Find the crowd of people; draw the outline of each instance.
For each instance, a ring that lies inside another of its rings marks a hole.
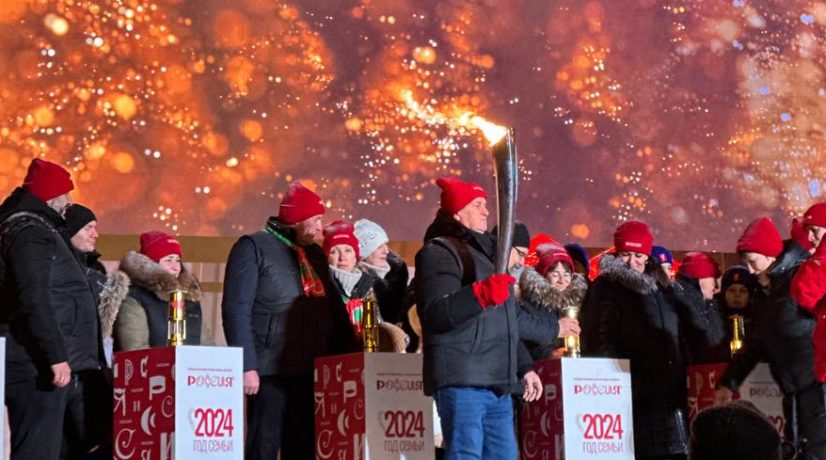
[[[380,224],[369,220],[323,222],[326,209],[320,196],[296,181],[288,186],[277,212],[259,231],[241,237],[231,249],[226,266],[221,314],[227,345],[243,348],[243,390],[247,397],[245,455],[246,459],[314,459],[313,360],[318,357],[359,351],[364,299],[378,301],[383,351],[423,352],[424,393],[433,397],[440,417],[446,458],[517,459],[517,442],[514,427],[514,394],[529,403],[544,394],[541,380],[532,369],[534,361],[558,357],[564,337],[581,336],[583,356],[629,359],[631,364],[635,456],[641,459],[671,459],[751,458],[713,447],[736,438],[746,452],[769,452],[761,458],[780,458],[780,436],[721,436],[721,425],[750,422],[766,433],[765,418],[751,407],[731,401],[736,390],[759,361],[766,361],[784,396],[785,439],[800,459],[826,459],[826,242],[826,203],[816,204],[792,224],[792,237],[784,241],[772,220],[763,217],[749,224],[735,245],[743,264],[722,271],[712,255],[694,251],[677,261],[665,247],[656,246],[649,226],[639,221],[623,222],[613,234],[613,247],[596,257],[596,266],[582,245],[561,243],[544,234],[534,235],[518,221],[513,230],[507,273],[496,273],[497,229],[489,230],[488,194],[481,186],[449,176],[438,180],[440,204],[415,258],[415,278],[403,259],[388,249],[389,237]],[[166,346],[169,292],[185,291],[186,344],[201,344],[201,285],[183,262],[183,250],[174,236],[157,230],[140,234],[138,250],[126,253],[115,271],[107,273],[96,250],[97,218],[92,210],[70,200],[74,184],[65,168],[41,159],[34,159],[23,182],[0,206],[0,332],[7,339],[6,394],[12,459],[111,458],[112,352]],[[718,407],[700,415],[691,431],[686,416],[686,365],[730,361],[714,395]],[[746,326],[743,347],[732,348],[731,315],[737,315]],[[580,309],[579,320],[562,313],[568,308]]]

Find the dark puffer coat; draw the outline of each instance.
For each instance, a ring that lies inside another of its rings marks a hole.
[[[678,275],[672,284],[671,297],[679,312],[681,320],[687,323],[694,323],[683,329],[687,332],[685,338],[688,346],[686,350],[689,354],[688,364],[703,364],[724,362],[728,361],[729,351],[729,345],[724,323],[715,299],[706,300],[703,296],[698,280]],[[689,333],[698,330],[707,332],[702,335]]]
[[[641,457],[685,454],[687,449],[686,390],[686,378],[685,374],[687,333],[693,333],[710,345],[716,339],[703,330],[690,331],[700,320],[684,320],[683,314],[693,315],[696,311],[681,312],[670,299],[672,287],[659,266],[650,262],[644,274],[634,271],[613,254],[607,254],[600,260],[600,274],[591,285],[585,300],[581,317],[583,355],[627,359],[631,362],[634,415],[635,453]]]
[[[22,188],[17,188],[0,206],[0,241],[0,253],[3,269],[0,293],[0,331],[7,339],[6,370],[6,383],[12,383],[37,379],[37,383],[50,387],[52,378],[51,365],[67,361],[74,372],[99,369],[102,362],[98,319],[95,299],[80,261],[59,232],[64,220],[57,212]]]
[[[800,265],[809,258],[809,254],[791,239],[784,242],[784,250],[769,269],[770,288],[768,294],[760,295],[752,304],[753,322],[752,333],[746,336],[744,347],[736,354],[718,384],[736,390],[758,362],[766,360],[769,364],[772,375],[785,394],[789,394],[810,388],[816,383],[814,371],[814,348],[812,337],[816,321],[812,314],[799,306],[792,297],[790,291],[791,283]]]
[[[518,309],[513,295],[502,305],[483,309],[475,297],[471,285],[473,281],[486,279],[494,273],[495,241],[489,233],[475,233],[463,226],[451,216],[440,211],[426,232],[425,245],[416,256],[415,290],[417,310],[422,326],[424,346],[423,376],[425,393],[431,395],[439,388],[453,386],[466,386],[492,389],[500,394],[517,393],[522,389],[519,379],[532,363],[526,349],[519,347]],[[476,267],[466,267],[462,260],[470,259]],[[466,269],[473,280],[463,280]],[[463,257],[458,251],[466,250],[467,257]]]
[[[406,322],[407,312],[405,309],[405,292],[408,284],[409,276],[409,270],[404,260],[394,253],[390,252],[387,257],[387,261],[390,266],[390,270],[383,278],[364,264],[358,266],[366,273],[376,278],[374,289],[379,305],[382,318],[386,321],[394,324]]]

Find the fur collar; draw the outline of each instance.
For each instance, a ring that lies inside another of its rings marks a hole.
[[[128,295],[130,283],[130,278],[122,271],[118,270],[107,278],[100,295],[99,314],[101,325],[101,332],[103,337],[111,337],[114,323],[119,311],[119,307]]]
[[[552,287],[550,281],[543,277],[532,267],[526,267],[521,276],[519,283],[523,298],[535,305],[551,310],[560,310],[570,305],[581,306],[586,294],[588,287],[587,283],[582,275],[575,273],[570,284],[564,291],[558,291]]]
[[[134,251],[130,251],[124,257],[120,264],[120,269],[129,276],[132,285],[143,287],[153,292],[159,299],[168,300],[168,293],[176,289],[186,290],[186,299],[195,302],[200,302],[201,292],[200,284],[194,276],[183,268],[177,279],[170,274],[161,266],[144,255]]]
[[[662,269],[658,266],[654,265],[647,266],[645,273],[640,273],[631,269],[617,257],[613,254],[605,254],[600,260],[600,276],[620,284],[632,291],[636,293],[645,295],[653,293],[662,288],[667,287],[670,283]]]

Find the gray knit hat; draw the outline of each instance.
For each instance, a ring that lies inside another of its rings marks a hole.
[[[366,219],[361,219],[355,222],[354,228],[354,233],[359,242],[359,251],[361,259],[364,260],[382,245],[388,243],[389,239],[383,228],[376,223]]]

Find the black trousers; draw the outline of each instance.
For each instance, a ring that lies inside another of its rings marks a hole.
[[[113,387],[102,371],[90,370],[73,374],[67,395],[66,414],[64,418],[64,437],[62,459],[85,460],[112,458],[112,424],[113,402]]]
[[[255,395],[247,397],[247,436],[245,444],[245,460],[275,460],[280,448],[281,460],[315,460],[314,404],[314,384],[312,374],[293,377],[261,376],[259,392]]]
[[[787,420],[785,434],[787,440],[791,440],[791,410],[793,398],[797,398],[798,437],[806,442],[803,447],[804,455],[798,460],[826,460],[826,384],[820,383],[809,389],[790,395],[786,395],[783,400],[784,415]]]
[[[68,387],[58,388],[46,384],[38,385],[32,380],[7,385],[5,398],[8,409],[11,438],[11,460],[57,460],[60,454],[65,410],[69,391]]]

